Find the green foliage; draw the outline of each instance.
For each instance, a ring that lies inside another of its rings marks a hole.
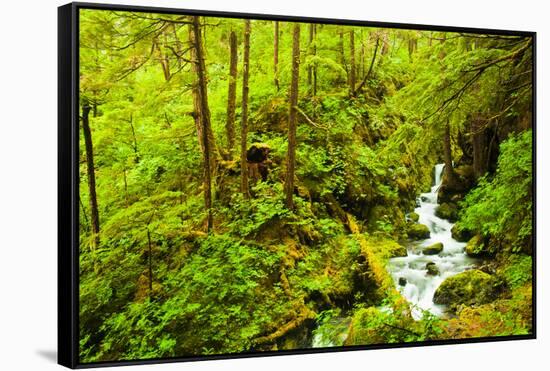
[[[460,225],[465,228],[493,237],[498,240],[504,242],[515,251],[520,250],[532,237],[532,132],[529,130],[510,138],[501,144],[501,153],[499,157],[497,170],[494,178],[486,177],[481,179],[476,188],[469,193],[463,204],[463,209],[460,215]]]
[[[259,141],[269,148],[268,160],[260,165],[248,164],[250,198],[240,191],[240,123],[242,116],[242,19],[214,18],[202,21],[211,126],[216,146],[212,143],[212,229],[206,230],[203,154],[199,144],[192,90],[197,77],[190,63],[189,27],[174,15],[80,10],[80,105],[91,105],[90,123],[100,229],[98,246],[92,228],[87,159],[82,129],[79,147],[80,208],[79,317],[81,362],[187,356],[296,348],[298,334],[309,331],[310,320],[316,315],[316,335],[327,345],[391,343],[479,335],[481,323],[499,334],[528,333],[532,258],[507,251],[529,250],[532,233],[532,172],[530,115],[530,39],[370,28],[335,25],[317,26],[315,40],[310,42],[308,32],[302,32],[297,132],[294,209],[286,208],[284,186],[287,172],[289,97],[292,55],[292,22],[280,22],[278,86],[274,84],[273,21],[251,20],[248,145]],[[391,257],[407,255],[407,248],[399,243],[409,237],[426,238],[427,227],[405,222],[405,214],[414,210],[416,197],[431,187],[434,165],[443,161],[443,124],[450,123],[453,161],[468,161],[472,119],[476,118],[500,125],[499,129],[518,133],[500,145],[496,174],[491,171],[465,197],[458,226],[487,240],[487,248],[499,251],[497,275],[509,286],[508,297],[458,313],[455,322],[426,313],[418,322],[412,319],[409,306],[395,288],[386,265]],[[230,149],[226,132],[228,97],[229,36],[233,30],[238,37],[238,59],[235,147]],[[366,78],[360,92],[349,86],[351,66],[349,32],[355,35],[355,66],[357,85]],[[317,86],[307,77],[315,72]],[[416,42],[415,50],[408,49],[409,41]],[[515,304],[522,313],[512,313]]]
[[[284,205],[284,195],[281,183],[272,185],[262,182],[260,182],[251,189],[257,196],[246,200],[240,192],[234,195],[227,209],[220,211],[229,217],[226,226],[232,232],[244,237],[258,232],[266,223],[278,221],[290,214]]]
[[[514,289],[518,288],[528,283],[532,282],[532,259],[530,256],[522,254],[511,254],[508,258],[501,272],[509,286]]]

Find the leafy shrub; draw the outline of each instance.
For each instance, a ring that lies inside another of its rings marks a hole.
[[[460,214],[460,226],[473,231],[477,231],[485,236],[492,236],[501,241],[505,241],[515,252],[530,242],[532,231],[532,131],[528,130],[503,142],[500,147],[501,153],[498,160],[498,166],[494,178],[485,177],[480,180],[476,188],[469,193],[462,205],[463,209]]]

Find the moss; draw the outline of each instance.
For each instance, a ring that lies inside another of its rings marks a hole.
[[[414,240],[417,240],[426,239],[430,237],[430,233],[429,228],[425,225],[417,223],[410,225],[407,232],[408,237]]]
[[[406,247],[403,246],[398,244],[397,244],[390,246],[390,250],[391,258],[398,257],[405,257],[408,255]]]
[[[376,294],[381,299],[385,298],[391,295],[399,295],[395,287],[393,279],[386,267],[389,259],[395,256],[399,252],[406,252],[403,247],[393,240],[379,237],[370,237],[363,234],[357,234],[356,237],[361,249],[361,253],[365,258],[369,272],[377,288]]]
[[[448,278],[439,286],[434,295],[433,299],[434,303],[448,305],[451,310],[456,310],[458,306],[462,304],[467,305],[476,305],[488,303],[496,299],[498,292],[498,287],[497,280],[492,276],[479,270],[469,270]]]
[[[487,252],[483,239],[480,235],[476,235],[470,239],[467,244],[465,248],[465,251],[468,256],[473,257],[479,257],[484,256]]]
[[[499,299],[491,303],[478,306],[473,308],[467,307],[460,311],[457,317],[448,320],[445,325],[441,338],[458,339],[495,336],[506,336],[532,333],[532,286],[528,284],[514,291],[510,299]]]
[[[419,215],[417,214],[418,213],[412,212],[408,214],[408,217],[412,222],[417,223],[419,219]]]
[[[443,243],[439,242],[437,242],[423,249],[423,254],[426,255],[436,255],[440,253],[443,249],[444,246]]]
[[[439,275],[440,272],[438,267],[437,266],[434,262],[429,262],[426,264],[427,274],[430,275]]]
[[[472,232],[464,228],[458,223],[457,223],[452,227],[451,231],[452,237],[456,240],[460,242],[468,242],[473,236]]]
[[[456,204],[452,203],[448,202],[450,203],[443,203],[437,207],[435,212],[436,216],[437,216],[443,219],[446,219],[452,222],[456,221],[458,217],[458,210]]]

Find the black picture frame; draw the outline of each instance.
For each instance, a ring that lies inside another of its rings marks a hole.
[[[456,344],[536,339],[537,328],[536,243],[536,94],[536,32],[412,24],[357,20],[289,16],[155,7],[74,2],[58,7],[58,320],[58,363],[69,368],[83,368],[207,360],[334,352]],[[419,342],[286,350],[153,359],[114,361],[90,363],[79,363],[78,317],[79,313],[79,181],[78,169],[79,145],[79,13],[80,9],[110,10],[218,17],[243,19],[270,20],[402,29],[476,33],[485,33],[497,35],[525,36],[533,38],[533,101],[532,124],[534,141],[533,146],[533,216],[534,242],[533,261],[533,334],[461,339],[455,340],[434,340]]]

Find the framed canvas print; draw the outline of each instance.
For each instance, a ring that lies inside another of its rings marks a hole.
[[[480,29],[80,3],[59,7],[59,363],[72,368],[132,364],[535,338],[535,32]]]

